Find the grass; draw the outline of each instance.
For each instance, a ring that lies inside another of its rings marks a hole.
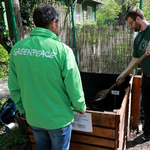
[[[5,128],[3,125],[0,129],[0,149],[3,150],[26,150],[29,146],[29,142],[27,136],[27,135],[22,134],[19,127],[14,127],[13,129],[6,131],[5,132]]]
[[[0,110],[1,112],[1,108],[5,101],[9,99],[1,99],[0,97]]]

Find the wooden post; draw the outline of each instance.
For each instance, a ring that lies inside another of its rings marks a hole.
[[[135,129],[138,127],[139,112],[140,106],[140,101],[141,85],[141,76],[137,75],[136,74],[133,78],[133,83],[132,92],[131,111],[131,116],[133,117],[132,128]]]

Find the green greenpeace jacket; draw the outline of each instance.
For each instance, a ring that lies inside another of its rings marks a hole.
[[[76,110],[82,112],[85,110],[85,102],[80,75],[75,59],[74,55],[71,49],[66,45],[59,40],[55,33],[47,29],[35,27],[32,31],[30,37],[16,43],[13,47],[10,54],[9,74],[8,85],[10,91],[10,95],[20,113],[26,113],[26,118],[28,123],[33,126],[48,129],[56,129],[64,127],[68,125],[73,122],[74,118],[73,117],[72,107]]]

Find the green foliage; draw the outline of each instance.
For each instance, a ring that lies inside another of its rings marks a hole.
[[[3,1],[1,0],[0,1],[0,15],[1,13],[0,20],[0,45],[1,43],[8,52],[11,50],[12,46],[12,41],[10,39],[9,32],[10,31],[6,30],[6,26],[5,25],[3,16],[4,12],[5,11],[1,2]]]
[[[149,0],[145,0],[143,3],[143,7],[142,10],[146,19],[150,19],[150,10],[149,12],[150,8],[150,1]]]
[[[139,2],[141,1],[137,0],[126,0],[125,3],[126,7],[126,11],[127,11],[133,7],[139,7]]]
[[[5,29],[5,25],[3,20],[1,20],[0,23],[0,44],[2,44],[7,51],[10,52],[10,51],[12,47],[12,41],[10,40],[9,31]]]
[[[146,19],[150,20],[150,10],[149,12],[150,8],[150,1],[149,0],[145,0],[141,2],[142,4],[142,8],[141,9],[143,12]],[[140,1],[138,0],[126,0],[125,4],[126,6],[126,11],[127,11],[133,7],[140,7]]]
[[[10,53],[10,49],[11,51],[13,40],[12,42],[10,38],[9,31],[5,29],[2,31],[1,37],[2,41],[1,42],[3,43],[0,43],[0,44],[4,45],[3,46],[8,52],[9,53]]]
[[[0,79],[6,77],[8,74],[9,63],[8,59],[9,59],[8,53],[0,43]]]
[[[113,24],[113,25],[117,23],[117,16],[120,14],[122,14],[127,15],[123,13],[127,13],[129,9],[131,9],[133,7],[139,7],[140,3],[140,1],[138,0],[125,0],[124,4],[122,0],[100,0],[104,3],[103,4],[99,9],[98,7],[97,16],[97,24],[101,26],[105,25],[106,24]],[[143,7],[141,8],[144,14],[146,19],[150,19],[150,1],[148,0],[144,0],[143,2],[142,0]],[[125,12],[123,12],[123,8],[125,7]]]
[[[7,130],[5,130],[5,126],[1,124],[0,125],[0,150],[26,150],[29,146],[29,141],[27,135],[21,133],[21,131],[19,127],[15,127],[10,130],[5,131]],[[7,98],[5,99],[0,99],[0,111],[1,109],[1,108],[5,101],[8,100]]]
[[[92,21],[85,21],[81,24],[79,23],[75,23],[75,27],[76,25],[77,29],[81,29],[82,27],[86,27],[85,28],[92,25],[95,26],[96,24],[96,22]]]
[[[121,10],[121,5],[120,5],[114,0],[103,0],[101,1],[105,4],[101,5],[103,6],[99,8],[97,12],[97,23],[98,25],[102,25],[109,24],[107,25],[112,24],[116,24],[117,20],[116,21],[117,16]]]
[[[13,128],[15,129],[7,130],[9,131],[2,133],[4,134],[0,134],[0,149],[3,150],[10,150],[8,149],[17,150],[25,150],[28,146],[29,145],[28,140],[26,135],[23,135],[18,127]],[[0,130],[2,131],[4,127],[1,127]]]
[[[32,18],[32,14],[35,7],[35,6],[39,4],[40,3],[36,0],[19,0],[20,4],[20,9],[21,17],[23,24],[24,26],[25,24],[28,28],[32,28],[33,27]]]
[[[2,106],[7,99],[0,99],[0,112],[2,107]]]
[[[97,11],[97,23],[99,26],[103,26],[105,23],[105,18],[104,18],[102,13],[99,11]]]

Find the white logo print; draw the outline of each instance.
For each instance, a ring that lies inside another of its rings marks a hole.
[[[147,40],[143,39],[139,46],[139,50],[140,50],[144,52],[145,52],[146,48],[147,48],[148,42]]]
[[[15,50],[14,48],[13,55],[17,56],[18,55],[26,55],[38,57],[43,57],[52,58],[58,53],[52,52],[51,52],[43,50],[30,49],[20,48],[16,48]]]

